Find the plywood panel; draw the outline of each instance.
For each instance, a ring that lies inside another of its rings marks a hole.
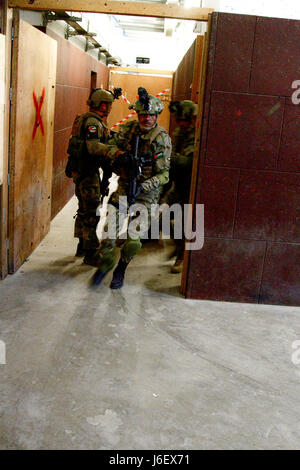
[[[202,60],[204,44],[204,36],[198,35],[193,43],[188,50],[178,66],[176,71],[174,74],[173,83],[172,100],[191,100],[198,103],[200,86],[200,81],[202,64]],[[174,115],[171,115],[170,122],[170,135],[172,134],[176,126],[176,121]]]
[[[172,100],[190,100],[192,93],[193,77],[195,57],[196,45],[196,39],[188,50],[178,66],[176,71],[174,75],[174,80],[172,96]]]
[[[159,118],[159,124],[166,129],[167,133],[169,129],[170,113],[168,108],[172,89],[172,71],[169,76],[162,76],[146,75],[129,73],[119,73],[115,71],[110,71],[110,90],[112,86],[117,87],[121,87],[127,99],[133,104],[137,98],[137,91],[139,87],[145,87],[149,94],[154,95],[161,92],[166,89],[170,90],[169,92],[161,96],[161,100],[163,101],[165,108]],[[115,101],[113,105],[112,110],[109,116],[108,122],[109,128],[121,119],[128,115],[131,111],[128,109],[128,105],[120,97],[119,100]],[[136,119],[136,116],[131,118],[131,120]]]
[[[211,15],[208,22],[208,29],[205,34],[203,43],[201,60],[200,79],[199,77],[198,112],[195,136],[195,147],[193,159],[193,163],[189,204],[193,204],[193,212],[194,210],[197,187],[199,176],[200,158],[201,142],[202,134],[205,130],[203,124],[205,116],[205,89],[207,81],[212,78],[207,74],[208,64],[210,59],[209,54],[209,45],[214,36],[214,25]],[[189,276],[191,279],[190,270],[190,264],[191,252],[185,251],[181,283],[181,291],[185,296],[189,296]]]
[[[257,169],[276,169],[282,128],[284,107],[285,103],[284,98],[240,93],[218,92],[212,92],[206,156],[205,161],[207,165]]]
[[[256,17],[243,15],[230,15],[222,13],[218,13],[218,31],[216,40],[215,63],[213,78],[213,89],[221,91],[242,92],[249,92],[249,86],[252,62],[253,47],[256,25]]]
[[[184,275],[187,279],[185,293],[188,298],[293,305],[300,305],[299,286],[299,190],[300,186],[298,133],[299,109],[285,97],[294,71],[299,68],[299,41],[300,21],[292,21],[258,17],[255,31],[256,17],[215,13],[213,17],[209,50],[203,114],[201,119],[200,150],[195,180],[196,188],[192,203],[205,202],[205,237],[203,250],[187,252]],[[221,74],[225,63],[229,64],[229,68],[222,79]],[[252,56],[250,43],[254,42],[252,66],[248,66]],[[250,40],[246,45],[240,40],[246,37]]]
[[[214,10],[210,8],[204,8],[194,7],[186,8],[175,4],[165,5],[146,2],[126,2],[102,0],[91,0],[87,2],[80,0],[35,0],[8,0],[9,7],[15,7],[23,9],[41,10],[72,11],[92,12],[97,13],[137,16],[141,16],[165,18],[172,18],[201,21],[207,21],[209,15]]]
[[[9,97],[9,89],[7,85],[5,88],[5,107],[4,126],[4,130],[3,163],[3,176],[4,174],[3,182],[0,193],[0,250],[0,276],[2,279],[8,274],[8,254],[6,240],[7,242],[8,224],[8,183],[7,179],[8,165],[8,153],[9,143],[8,139],[9,131],[9,110],[10,106]],[[11,36],[12,14],[12,10],[9,9],[5,11],[4,25],[5,39],[6,37],[5,52],[6,61],[5,72],[5,82],[6,84],[10,83],[11,61]]]
[[[257,303],[259,298],[260,284],[264,262],[264,257],[266,249],[266,242],[264,241],[206,238],[203,248],[196,255],[191,257],[190,268],[190,272],[191,292],[197,292],[197,297],[208,300],[231,301],[235,301],[253,303]]]
[[[66,177],[64,171],[67,160],[67,143],[71,130],[75,115],[83,113],[87,111],[88,107],[86,103],[90,92],[91,82],[91,74],[95,72],[97,80],[94,86],[99,87],[108,88],[108,80],[109,72],[108,67],[55,33],[51,29],[47,27],[47,34],[57,41],[57,60],[56,93],[54,127],[54,143],[53,166],[51,218],[54,218],[58,212],[62,209],[74,193],[74,185],[72,180]],[[62,139],[62,132],[65,137]]]
[[[9,195],[10,199],[9,212],[9,272],[15,272],[50,229],[51,195],[54,113],[57,45],[55,41],[22,20],[18,20],[17,14],[14,15],[15,36],[13,48],[13,88],[11,138],[10,183]],[[34,134],[34,129],[38,114],[40,108],[41,120]],[[37,105],[33,102],[36,95]]]
[[[299,38],[300,32],[300,21],[276,18],[268,18],[258,17],[257,22],[253,55],[253,60],[250,87],[250,93],[273,95],[278,96],[291,96],[294,91],[292,84],[299,76],[299,66],[300,44]]]
[[[196,39],[195,50],[194,64],[193,75],[192,87],[191,100],[197,103],[199,98],[201,73],[203,55],[204,41],[204,36],[203,36],[198,35]]]
[[[4,154],[3,156],[4,148],[4,118],[5,96],[5,56],[6,58],[5,49],[5,36],[0,33],[0,186],[3,182],[3,162]]]

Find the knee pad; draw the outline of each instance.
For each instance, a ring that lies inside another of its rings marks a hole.
[[[100,247],[100,263],[99,268],[102,272],[106,272],[112,269],[116,263],[117,257],[117,249],[115,248],[102,252]]]
[[[136,239],[136,240],[128,238],[125,243],[122,250],[122,259],[127,262],[129,262],[133,256],[134,256],[140,251],[142,247],[142,242],[138,239]]]

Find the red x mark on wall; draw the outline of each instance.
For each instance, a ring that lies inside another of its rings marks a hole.
[[[36,117],[34,126],[32,134],[32,139],[34,139],[36,134],[37,128],[40,127],[43,137],[44,135],[44,127],[41,114],[41,109],[44,101],[45,93],[45,88],[43,88],[42,94],[38,103],[34,90],[33,93],[33,98],[34,104],[36,111]]]

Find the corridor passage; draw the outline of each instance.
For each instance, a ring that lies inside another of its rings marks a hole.
[[[82,260],[74,257],[76,242],[73,238],[73,216],[77,208],[74,197],[52,222],[51,231],[18,272],[0,283],[0,340],[6,349],[5,364],[0,364],[0,449],[275,449],[300,449],[300,356],[292,346],[300,348],[300,308],[185,300],[179,293],[180,275],[170,274],[170,268],[174,260],[167,259],[172,247],[169,243],[147,243],[141,253],[130,265],[126,274],[126,283],[121,291],[109,290],[111,274],[104,280],[104,285],[95,290],[90,290],[89,281],[95,269],[82,264]]]

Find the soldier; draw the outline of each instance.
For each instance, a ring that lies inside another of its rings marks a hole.
[[[120,130],[110,141],[104,153],[106,157],[114,159],[114,170],[119,176],[118,188],[111,198],[110,203],[117,208],[117,238],[121,229],[118,224],[118,217],[120,213],[119,196],[127,196],[130,203],[142,204],[146,209],[149,217],[151,212],[151,204],[158,203],[163,185],[168,182],[171,151],[171,140],[167,132],[157,123],[158,115],[163,111],[163,104],[160,99],[148,94],[144,88],[138,88],[139,100],[129,107],[137,112],[138,120],[132,121],[120,126]],[[115,290],[122,287],[126,268],[131,260],[140,250],[142,246],[141,239],[143,235],[141,231],[140,237],[134,238],[127,237],[121,251],[121,256],[117,266],[114,271],[110,287]],[[107,238],[102,241],[99,256],[99,268],[94,277],[94,284],[100,284],[107,273],[116,264],[116,239]],[[133,174],[130,168],[130,161],[127,154],[135,154],[140,164],[141,173],[139,178],[137,190],[134,195],[130,189],[133,180]]]
[[[166,203],[170,206],[175,203],[180,203],[183,209],[185,204],[189,204],[190,185],[193,161],[195,134],[195,125],[197,114],[197,105],[193,102],[188,100],[180,101],[175,101],[171,102],[169,108],[171,113],[175,113],[176,122],[177,126],[174,131],[172,137],[172,149],[170,175],[171,187],[164,197],[162,202]],[[175,239],[176,247],[176,260],[174,265],[171,269],[171,273],[179,273],[182,271],[185,240],[183,236],[182,239]]]
[[[88,112],[81,115],[77,115],[74,122],[67,151],[69,155],[68,162],[66,168],[66,175],[73,178],[75,185],[75,193],[78,199],[78,210],[76,216],[74,235],[75,238],[79,238],[79,242],[77,247],[76,256],[84,256],[84,263],[93,265],[95,256],[99,247],[99,241],[96,232],[99,216],[97,211],[100,201],[100,197],[108,194],[109,179],[112,173],[109,165],[102,160],[97,152],[99,144],[107,142],[109,132],[106,125],[106,121],[112,105],[113,101],[121,95],[121,89],[115,89],[113,93],[103,89],[93,89],[88,99],[87,103],[90,108]],[[103,171],[102,181],[100,181],[99,170],[100,166]]]

